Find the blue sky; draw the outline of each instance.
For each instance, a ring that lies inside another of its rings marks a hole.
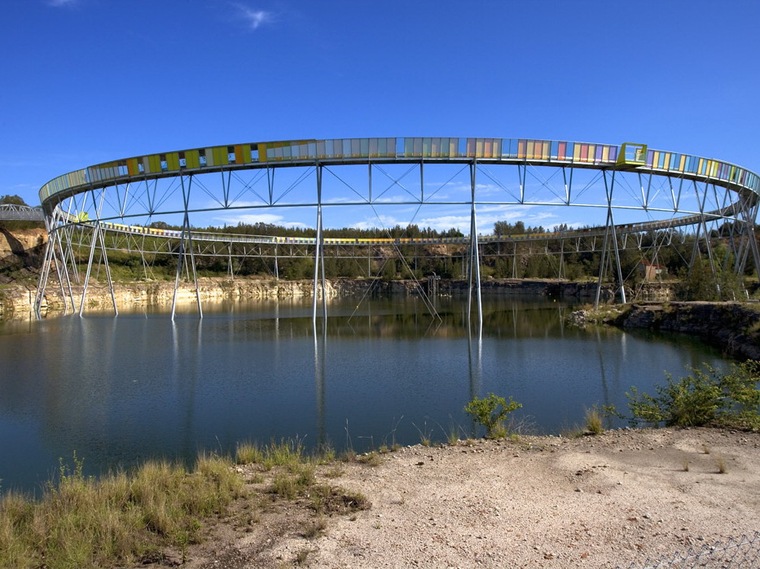
[[[31,204],[38,204],[37,188],[59,174],[110,159],[199,146],[297,138],[400,136],[522,137],[616,143],[635,140],[656,148],[719,158],[759,172],[760,92],[760,1],[646,0],[627,2],[604,0],[465,0],[324,0],[4,0],[0,26],[0,194],[18,194]],[[271,220],[299,223],[282,215]],[[354,218],[345,224],[368,223]]]

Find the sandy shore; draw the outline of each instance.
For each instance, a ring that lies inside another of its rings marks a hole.
[[[463,441],[454,446],[402,448],[368,464],[353,462],[319,467],[318,479],[368,497],[370,509],[319,517],[309,508],[307,499],[283,504],[260,496],[242,508],[249,513],[244,522],[240,511],[214,529],[206,542],[187,551],[187,568],[317,567],[321,568],[486,567],[564,568],[569,567],[625,567],[721,541],[755,533],[760,527],[760,434],[701,429],[681,430],[622,430],[578,438],[522,437],[514,441]],[[255,480],[249,468],[239,468],[241,475]],[[173,566],[170,557],[158,566]]]

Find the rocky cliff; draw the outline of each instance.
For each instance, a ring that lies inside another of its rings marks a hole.
[[[23,276],[30,274],[41,265],[44,252],[44,247],[47,240],[47,233],[43,228],[15,230],[9,231],[0,225],[0,284],[6,283],[12,280],[4,274],[12,272],[19,273]]]
[[[624,329],[637,328],[683,333],[699,337],[704,341],[721,349],[729,355],[742,359],[753,359],[760,360],[760,305],[749,303],[674,302],[665,304],[633,305],[621,313],[613,322]]]

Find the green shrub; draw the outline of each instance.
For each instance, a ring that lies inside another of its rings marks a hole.
[[[652,425],[681,426],[716,426],[756,430],[760,429],[760,391],[757,386],[760,375],[760,362],[748,361],[740,364],[732,364],[728,372],[723,374],[706,364],[701,369],[691,368],[692,374],[676,380],[668,373],[666,386],[657,386],[655,396],[639,392],[635,387],[627,394],[634,424],[644,423]]]
[[[522,407],[522,405],[510,398],[508,403],[503,397],[490,393],[486,398],[474,398],[465,406],[464,411],[469,414],[473,418],[475,422],[486,428],[486,437],[491,438],[504,438],[509,433],[503,422],[510,413]]]

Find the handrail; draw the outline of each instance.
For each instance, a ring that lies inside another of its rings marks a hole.
[[[386,245],[390,244],[403,245],[464,244],[470,243],[470,236],[457,237],[323,237],[323,245],[363,246]],[[194,241],[278,245],[316,245],[316,237],[300,237],[208,232],[193,230],[189,232]],[[606,226],[590,227],[558,231],[500,235],[482,235],[478,237],[479,243],[490,243],[520,241],[541,241],[549,239],[570,239],[603,236],[607,230]],[[734,212],[739,205],[732,204],[723,208],[700,215],[693,215],[676,218],[616,225],[616,230],[620,233],[640,233],[697,224],[704,218],[719,218]],[[127,225],[106,221],[100,223],[100,227],[108,231],[127,234],[172,239],[183,239],[183,230]],[[77,220],[69,215],[69,222],[81,225],[88,225],[94,222]]]

